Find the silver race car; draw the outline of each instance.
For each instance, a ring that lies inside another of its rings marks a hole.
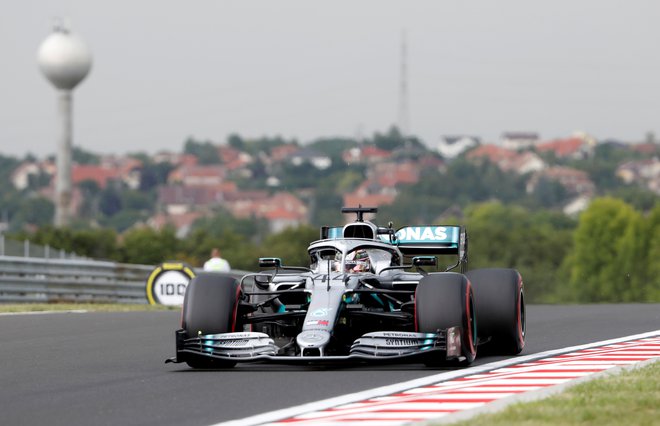
[[[476,358],[477,346],[486,345],[490,353],[517,354],[523,349],[525,338],[525,307],[522,278],[516,270],[492,268],[468,271],[467,236],[465,228],[457,226],[408,226],[394,231],[392,224],[382,227],[364,219],[365,213],[377,213],[377,208],[343,208],[342,213],[356,214],[356,220],[341,227],[321,227],[321,239],[312,243],[308,248],[310,267],[284,266],[280,258],[261,258],[259,262],[262,272],[243,276],[240,280],[217,273],[200,273],[188,284],[183,305],[181,329],[176,331],[176,356],[166,362],[184,362],[194,368],[229,368],[240,362],[319,363],[423,363],[429,366],[448,364],[468,365]],[[437,270],[438,257],[453,260],[442,272],[427,272],[430,266]]]

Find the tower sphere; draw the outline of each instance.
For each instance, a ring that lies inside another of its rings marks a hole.
[[[47,79],[59,89],[67,90],[71,90],[85,78],[91,68],[92,62],[92,56],[90,51],[86,44],[78,37],[67,30],[62,28],[55,28],[54,32],[43,41],[38,50],[37,59],[40,68]]]

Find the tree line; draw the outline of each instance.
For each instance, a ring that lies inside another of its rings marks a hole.
[[[620,199],[604,197],[594,200],[578,219],[572,219],[560,213],[548,210],[531,210],[522,206],[493,201],[469,205],[462,219],[450,218],[437,219],[432,223],[450,225],[465,225],[469,233],[469,269],[484,267],[507,267],[519,269],[523,277],[528,301],[533,303],[660,302],[660,202],[646,214]],[[258,270],[258,257],[280,257],[287,265],[308,265],[307,245],[320,237],[318,228],[307,226],[287,229],[258,241],[253,238],[265,223],[247,219],[237,219],[225,212],[219,212],[216,216],[198,221],[186,238],[178,238],[174,227],[166,227],[159,231],[144,227],[129,230],[119,236],[113,229],[79,229],[43,227],[32,234],[16,235],[30,238],[34,242],[69,251],[76,251],[79,255],[122,262],[153,265],[170,260],[184,261],[193,266],[201,266],[213,247],[219,247],[234,269],[249,271]],[[397,222],[394,227],[400,227],[411,223]],[[379,212],[378,218],[388,218]]]

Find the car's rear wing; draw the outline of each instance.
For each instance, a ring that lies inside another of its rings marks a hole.
[[[466,235],[465,228],[458,226],[441,226],[431,225],[429,226],[409,226],[398,229],[393,235],[379,235],[380,240],[397,246],[402,253],[407,256],[426,255],[458,255],[462,259],[466,250]]]
[[[403,254],[407,256],[424,255],[458,255],[462,258],[467,246],[467,238],[465,228],[460,226],[448,226],[429,225],[425,226],[411,226],[403,227],[394,232],[391,230],[388,232],[380,232],[381,229],[385,231],[389,228],[378,228],[377,236],[377,240],[397,246]],[[323,227],[321,231],[321,239],[335,239],[342,238],[344,229],[341,227]]]

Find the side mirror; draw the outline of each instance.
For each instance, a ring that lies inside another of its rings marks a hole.
[[[282,262],[280,258],[259,258],[259,266],[263,268],[274,268],[278,269],[282,267]]]
[[[412,262],[413,266],[417,267],[424,266],[437,266],[437,258],[433,256],[416,256],[418,257],[413,257]]]
[[[254,278],[254,283],[259,289],[264,290],[268,290],[269,288],[270,280],[271,276],[259,275],[255,275]]]

